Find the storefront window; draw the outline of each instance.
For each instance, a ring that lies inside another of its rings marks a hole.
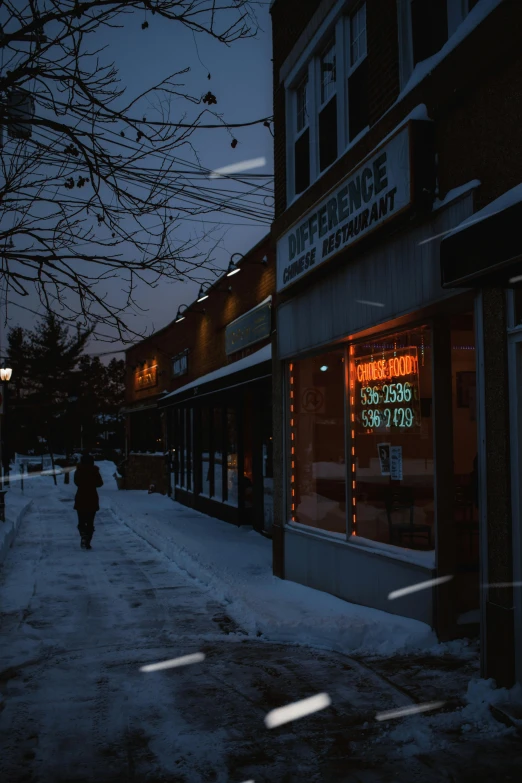
[[[209,408],[203,408],[201,412],[201,467],[202,471],[201,482],[201,494],[210,497],[211,491],[211,473],[210,450],[210,436],[211,412]]]
[[[289,367],[289,401],[291,488],[290,495],[290,517],[292,521],[330,532],[346,534],[346,489],[344,393],[345,355],[344,349],[292,362]]]
[[[221,407],[213,408],[213,441],[214,477],[213,498],[219,501],[223,501],[223,411]]]
[[[192,487],[192,432],[193,412],[192,408],[187,408],[185,411],[185,426],[186,430],[185,441],[185,460],[186,482],[186,488],[191,491]]]
[[[238,444],[237,423],[236,410],[233,408],[227,408],[226,416],[227,428],[227,499],[230,504],[238,506]]]
[[[352,479],[352,532],[366,539],[416,549],[432,550],[434,546],[434,481],[432,415],[432,370],[431,331],[427,326],[350,346],[350,431]]]
[[[457,610],[461,615],[478,609],[480,601],[479,578],[479,537],[478,508],[479,502],[478,481],[477,431],[476,362],[474,324],[472,312],[451,317],[451,351],[453,418],[454,511],[457,571],[455,575]]]
[[[522,288],[515,289],[513,294],[514,302],[514,313],[515,321],[514,325],[518,326],[522,324]]]

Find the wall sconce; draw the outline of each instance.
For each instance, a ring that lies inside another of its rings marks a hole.
[[[178,307],[177,316],[176,314],[175,323],[178,323],[185,319],[188,309],[188,305],[183,304]],[[206,309],[191,309],[190,312],[196,312],[202,314],[206,313]]]
[[[243,254],[236,253],[231,256],[226,275],[228,277],[232,276],[237,273],[241,271],[240,267],[238,265],[239,262],[234,262],[234,257],[239,257],[240,260],[244,257]]]
[[[198,303],[203,301],[208,298],[209,294],[208,292],[210,287],[210,284],[206,284],[202,283],[200,287],[200,288],[197,300]]]

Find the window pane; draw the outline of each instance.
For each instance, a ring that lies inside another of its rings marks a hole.
[[[185,456],[185,409],[181,408],[179,410],[179,440],[180,460],[179,483],[181,487],[185,487],[185,467],[186,463]]]
[[[331,532],[346,534],[346,499],[345,435],[344,414],[345,395],[344,388],[344,349],[293,362],[290,366],[290,439],[291,461],[291,519],[300,523]]]
[[[434,481],[433,458],[431,337],[430,328],[420,328],[351,347],[350,359],[350,394],[352,402],[352,465],[355,503],[352,521],[357,535],[367,539],[409,548],[430,550],[434,548]]]
[[[201,412],[201,453],[202,475],[201,494],[210,496],[211,476],[210,445],[210,430],[211,420],[209,408],[203,408]]]
[[[517,288],[514,292],[514,305],[515,321],[515,325],[520,325],[522,322],[522,288]]]
[[[411,0],[411,21],[414,65],[438,52],[444,45],[448,38],[448,27],[447,0]]]
[[[360,7],[350,18],[350,63],[352,67],[367,54],[366,37],[366,5],[364,2]]]
[[[367,60],[364,60],[352,74],[348,80],[349,127],[349,137],[351,141],[369,125],[369,119],[368,94],[367,80],[368,69]]]
[[[302,131],[308,124],[308,80],[306,77],[296,89],[296,126],[297,132]]]
[[[238,463],[237,430],[237,423],[236,410],[228,407],[227,412],[227,501],[236,506],[238,503]]]
[[[320,164],[320,170],[323,170],[336,160],[337,156],[337,103],[335,95],[319,115],[319,142]]]
[[[192,489],[192,408],[187,408],[185,412],[185,468],[187,489]]]
[[[213,497],[219,501],[223,500],[222,484],[223,474],[223,433],[222,412],[222,408],[213,408],[213,437],[214,459],[214,492]]]
[[[458,615],[478,610],[480,601],[479,588],[479,540],[478,507],[479,503],[478,480],[476,383],[476,358],[473,314],[469,312],[453,316],[451,320],[451,351],[453,418],[454,512],[453,517],[456,534],[456,598]]]
[[[304,191],[310,185],[310,161],[309,138],[309,129],[307,129],[300,137],[295,144],[295,157],[294,161],[295,175],[295,193],[298,194]]]
[[[329,100],[335,93],[336,85],[336,63],[335,46],[333,43],[323,55],[320,61],[321,75],[320,79],[321,89],[321,104],[323,104]]]

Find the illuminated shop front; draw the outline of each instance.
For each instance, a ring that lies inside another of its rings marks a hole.
[[[440,238],[472,213],[472,193],[464,193],[435,213],[408,185],[416,167],[428,172],[429,166],[419,164],[423,153],[415,149],[415,128],[407,127],[374,153],[278,239],[278,283],[277,340],[282,369],[281,449],[287,469],[275,514],[274,559],[276,574],[355,602],[421,620],[452,636],[478,627],[480,599],[479,580],[479,519],[477,431],[476,303],[472,292],[444,292],[440,280]],[[349,223],[366,206],[358,201],[357,177],[371,168],[374,188],[397,189],[386,213],[369,222],[356,236]],[[396,589],[446,576],[441,585],[391,601],[388,597]],[[315,250],[314,263],[304,261],[288,272],[292,257]],[[417,217],[413,223],[403,219],[414,206]],[[391,234],[381,227],[394,219],[396,228]],[[333,238],[321,238],[331,222]],[[345,224],[334,229],[342,212]]]
[[[227,365],[222,371],[204,376],[168,395],[161,404],[167,418],[168,447],[170,455],[170,485],[169,492],[174,499],[210,515],[240,525],[251,524],[257,531],[271,534],[273,509],[272,413],[271,404],[271,353],[269,344],[247,358]]]

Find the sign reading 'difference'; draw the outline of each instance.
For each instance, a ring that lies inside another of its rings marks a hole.
[[[356,169],[311,212],[283,236],[277,244],[277,291],[282,290],[302,278],[305,274],[370,233],[380,225],[411,204],[410,140],[410,126],[406,126]]]

